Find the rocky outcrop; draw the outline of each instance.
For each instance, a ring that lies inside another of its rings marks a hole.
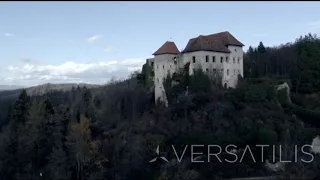
[[[320,136],[316,136],[313,140],[311,146],[312,146],[311,151],[312,152],[316,154],[320,154]]]
[[[287,82],[283,82],[285,83],[278,85],[277,90],[278,91],[283,90],[281,89],[285,89],[286,90],[286,94],[288,102],[292,103],[291,102],[290,93],[290,88]]]

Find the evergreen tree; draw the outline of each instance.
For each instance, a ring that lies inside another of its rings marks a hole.
[[[261,54],[266,52],[266,49],[262,42],[259,42],[259,44],[257,48],[258,52],[261,53]]]
[[[13,110],[11,116],[11,120],[9,125],[10,127],[10,140],[6,150],[10,153],[9,154],[8,157],[3,161],[7,162],[7,164],[8,168],[6,173],[9,179],[10,178],[20,178],[20,174],[23,173],[23,160],[20,158],[23,153],[23,144],[21,144],[20,137],[24,136],[23,132],[24,134],[23,128],[27,119],[29,111],[30,99],[31,98],[27,95],[26,90],[22,90],[19,96],[14,105]]]

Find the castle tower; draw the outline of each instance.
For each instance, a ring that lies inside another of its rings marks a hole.
[[[163,87],[163,82],[164,78],[166,78],[168,74],[172,75],[173,71],[174,73],[176,68],[176,63],[175,58],[180,52],[174,42],[167,41],[155,52],[153,53],[154,57],[154,73],[155,77],[154,81],[155,85],[155,99],[156,103],[159,97],[161,101],[165,102],[166,106],[167,105],[167,101],[164,91],[165,93],[164,85]]]

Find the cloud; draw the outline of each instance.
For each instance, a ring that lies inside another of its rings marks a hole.
[[[6,78],[4,78],[5,84],[35,85],[40,84],[49,83],[84,83],[103,84],[109,81],[112,77],[116,77],[118,79],[123,79],[128,77],[130,73],[136,70],[141,70],[142,66],[145,62],[145,58],[133,58],[119,61],[106,61],[85,63],[67,62],[57,65],[40,65],[32,64],[27,62],[23,65],[19,66],[14,66],[12,65],[7,68]]]
[[[117,52],[120,50],[112,47],[107,47],[103,50],[108,53]]]
[[[87,42],[92,43],[93,43],[100,40],[100,38],[101,40],[103,36],[99,35],[95,35],[87,39]]]
[[[9,37],[14,36],[14,34],[10,33],[5,33],[2,35]]]
[[[265,34],[252,34],[253,37],[267,37],[269,35]]]

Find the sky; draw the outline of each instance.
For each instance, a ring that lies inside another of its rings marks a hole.
[[[320,34],[320,2],[94,2],[90,1],[84,2],[64,2],[0,2],[0,85],[15,85],[30,86],[48,83],[82,83],[105,84],[113,77],[117,79],[127,78],[131,72],[141,69],[147,58],[153,57],[152,55],[165,41],[174,41],[180,50],[184,49],[189,39],[202,35],[207,35],[224,31],[228,31],[245,45],[243,50],[247,50],[250,45],[256,47],[261,40],[267,46],[278,45],[293,41],[301,35],[309,33]]]

